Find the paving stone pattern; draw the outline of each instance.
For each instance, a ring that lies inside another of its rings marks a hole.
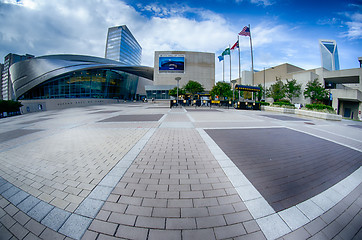
[[[272,129],[235,129],[231,130],[213,129],[206,130],[206,131],[235,164],[246,176],[275,210],[280,211],[295,205],[308,199],[324,191],[346,177],[359,168],[362,164],[362,153],[329,141],[298,132],[285,128],[276,128]]]
[[[164,115],[160,114],[149,114],[145,115],[121,115],[105,119],[100,121],[101,122],[125,122],[144,121],[158,121]]]
[[[242,201],[206,145],[194,129],[158,129],[113,191],[87,232],[85,236],[94,236],[99,233],[98,239],[108,236],[137,239],[194,239],[200,237],[210,239],[218,239],[238,237],[252,232],[263,239],[263,235]]]
[[[359,178],[361,168],[333,187],[325,195],[262,218],[254,217],[254,209],[261,206],[249,202],[267,203],[262,197],[254,200],[252,192],[248,186],[242,194],[239,188],[235,189],[233,184],[246,178],[230,160],[224,161],[225,154],[207,146],[205,142],[220,149],[202,129],[218,129],[249,130],[255,135],[253,131],[259,129],[290,130],[283,133],[295,151],[301,147],[294,143],[299,136],[293,129],[326,139],[322,141],[313,141],[321,150],[330,148],[332,142],[342,144],[346,148],[355,150],[344,156],[345,149],[333,148],[341,159],[349,159],[356,152],[361,153],[361,139],[357,129],[349,127],[350,121],[332,122],[321,120],[313,120],[313,125],[308,125],[303,122],[262,117],[266,113],[258,111],[239,111],[232,109],[207,109],[187,111],[184,107],[169,109],[168,104],[148,103],[121,103],[117,104],[66,109],[28,114],[0,120],[0,132],[5,138],[0,144],[0,239],[158,239],[336,239],[362,239],[361,221],[362,187]],[[297,170],[293,170],[292,164],[285,169],[292,178]],[[272,142],[277,139],[264,131],[264,136]],[[245,169],[256,175],[261,173],[245,165]],[[330,178],[325,181],[338,181],[340,175],[335,174],[335,178]],[[290,230],[280,232],[287,223]],[[306,138],[304,147],[308,147],[310,138]],[[295,213],[302,213],[306,215],[294,218]],[[243,179],[236,181],[235,176],[243,175]],[[269,147],[270,153],[275,154],[276,150]],[[310,156],[310,151],[304,151],[303,155]],[[344,183],[352,186],[346,190]],[[327,166],[335,170],[333,163]],[[242,200],[245,196],[250,202]],[[230,133],[228,138],[235,139]],[[263,171],[262,167],[254,168]]]
[[[68,211],[73,212],[84,199],[112,168],[131,148],[146,132],[146,129],[106,129],[74,128],[42,139],[25,145],[10,149],[2,153],[0,171],[0,175],[9,182],[17,186],[26,192],[40,199],[57,207]],[[23,158],[25,152],[27,157]]]

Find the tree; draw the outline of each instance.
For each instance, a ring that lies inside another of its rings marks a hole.
[[[280,78],[277,78],[277,81],[273,84],[270,87],[268,93],[269,97],[271,97],[275,100],[273,101],[278,101],[285,97],[285,87],[283,83]]]
[[[190,80],[187,84],[183,87],[186,92],[191,94],[193,100],[195,94],[198,93],[204,92],[205,91],[203,85],[198,82]]]
[[[304,97],[306,98],[310,98],[313,104],[314,103],[322,102],[328,98],[328,92],[324,87],[318,80],[318,78],[308,82],[304,91]]]
[[[260,84],[258,84],[258,86],[260,89],[260,91],[256,92],[256,98],[259,100],[257,101],[261,101],[261,100],[263,97],[263,93],[264,89],[262,85]]]
[[[217,96],[221,97],[219,98],[221,99],[227,97],[231,98],[233,93],[232,92],[230,84],[223,82],[217,82],[216,85],[214,85],[210,92],[210,95],[214,97]]]
[[[19,102],[11,100],[0,100],[0,113],[5,112],[9,112],[7,113],[14,112],[18,112],[21,106],[24,106]]]
[[[169,95],[175,97],[177,97],[177,87],[174,88],[169,90]],[[179,96],[184,95],[186,94],[185,90],[183,88],[179,88],[178,91]]]
[[[297,84],[297,81],[294,79],[290,80],[287,80],[287,82],[285,86],[285,91],[286,95],[290,100],[291,103],[294,97],[299,97],[301,93],[301,84]]]

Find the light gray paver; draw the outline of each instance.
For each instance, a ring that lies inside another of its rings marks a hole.
[[[206,239],[211,240],[216,239],[215,236],[214,231],[211,229],[199,229],[195,230],[187,230],[183,231],[182,236],[184,240],[201,239]]]
[[[290,228],[286,225],[284,221],[280,218],[278,214],[274,214],[267,216],[256,220],[263,232],[267,238],[268,239],[275,239],[288,233],[291,232]]]
[[[62,210],[58,208],[53,208],[41,222],[41,223],[50,228],[54,230],[54,231],[58,231],[59,229],[64,223],[71,214],[69,212]]]
[[[6,183],[0,186],[0,194],[2,194],[6,191],[13,186],[13,185],[8,182],[6,182]]]
[[[26,213],[30,210],[40,202],[40,200],[30,195],[29,196],[20,203],[19,203],[17,207],[21,210]]]
[[[181,240],[181,230],[165,230],[151,229],[149,233],[148,239],[151,240]],[[195,239],[197,238],[192,238]],[[183,239],[185,239],[184,237]],[[190,237],[189,239],[191,239]]]
[[[29,195],[29,194],[23,191],[20,191],[18,192],[9,198],[9,200],[12,204],[17,205],[22,201],[28,197]]]
[[[97,214],[103,205],[104,203],[103,201],[95,199],[87,198],[82,202],[76,210],[75,213],[88,217],[94,218]]]
[[[89,218],[84,217],[76,214],[71,214],[71,216],[70,216],[59,230],[59,232],[65,235],[75,239],[80,239],[90,224],[92,220]]]
[[[309,222],[309,220],[299,209],[295,207],[291,207],[278,213],[281,217],[287,224],[292,230],[295,230]]]
[[[5,198],[10,199],[10,197],[11,197],[20,191],[20,189],[19,188],[12,185],[10,188],[0,194]]]
[[[113,189],[112,187],[104,186],[102,186],[98,185],[98,186],[94,188],[92,192],[89,194],[88,198],[105,201],[108,197],[112,191]]]
[[[31,217],[40,222],[54,207],[47,203],[43,201],[40,201],[37,205],[32,208],[27,214]]]
[[[306,216],[311,220],[313,220],[325,212],[316,204],[312,201],[311,200],[307,200],[307,201],[301,203],[297,205],[297,208],[301,210],[305,216]]]

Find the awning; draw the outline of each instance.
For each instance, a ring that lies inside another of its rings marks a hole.
[[[243,91],[258,92],[262,90],[258,87],[253,86],[241,85],[236,85],[235,88],[237,90]]]

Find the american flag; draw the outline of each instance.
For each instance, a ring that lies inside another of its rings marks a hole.
[[[239,35],[246,36],[250,36],[250,31],[249,27],[245,26],[239,34]]]

